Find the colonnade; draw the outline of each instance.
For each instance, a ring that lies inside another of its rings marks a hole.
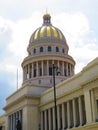
[[[58,130],[66,130],[68,128],[78,127],[83,125],[86,124],[86,115],[85,108],[84,97],[83,95],[81,96],[73,99],[62,103],[63,104],[58,104],[57,107],[57,120]],[[55,130],[56,126],[55,128],[55,112],[54,107],[43,111],[41,111],[41,130]]]
[[[18,130],[16,128],[17,120],[20,120],[22,126],[22,110],[21,110],[19,111],[18,111],[8,116],[8,130]]]
[[[73,65],[70,63],[62,61],[50,60],[45,61],[43,60],[41,61],[39,61],[28,64],[23,68],[23,81],[24,81],[31,78],[41,76],[47,76],[52,75],[52,66],[54,63],[56,67],[60,68],[60,75],[63,76],[67,76],[65,77],[74,75],[74,65]]]

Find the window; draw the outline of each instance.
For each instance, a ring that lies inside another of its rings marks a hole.
[[[51,46],[48,47],[48,52],[51,52]]]
[[[70,63],[68,63],[68,76],[70,76]]]
[[[36,53],[36,49],[33,50],[34,54]]]
[[[56,48],[56,52],[59,52],[59,48],[57,46]]]
[[[40,67],[40,76],[42,76],[42,69]]]
[[[34,77],[36,77],[36,69],[34,69]]]
[[[62,48],[62,52],[65,53],[65,50],[63,49]]]
[[[52,75],[52,67],[49,67],[49,75]]]
[[[40,52],[43,52],[43,47],[40,47]]]

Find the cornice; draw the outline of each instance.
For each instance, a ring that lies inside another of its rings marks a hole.
[[[82,95],[83,94],[82,91],[83,90],[81,86],[79,87],[67,92],[64,92],[63,94],[56,97],[57,101],[57,106],[59,104],[59,100],[64,98],[65,97],[67,97],[71,95],[72,94],[73,94],[73,98],[72,95],[70,98],[66,98],[64,99],[68,99],[63,101],[67,102],[65,101],[70,100],[72,100],[74,97],[74,95],[76,93],[80,91],[81,91],[80,94],[79,92],[77,96],[75,96],[76,98],[78,95]],[[54,98],[50,100],[44,103],[43,103],[40,105],[39,106],[40,109],[45,106],[50,105],[48,104],[53,104],[54,102]],[[61,105],[63,102],[60,102]],[[52,91],[53,93],[53,90]]]
[[[84,88],[85,87],[85,88],[88,87],[90,85],[91,86],[92,83],[98,82],[98,76],[95,77],[93,79],[90,79],[91,80],[85,81],[85,82],[82,82],[81,86]],[[96,86],[93,86],[95,88]],[[98,86],[98,85],[97,86]]]
[[[6,110],[15,105],[21,102],[26,99],[35,99],[39,100],[40,98],[40,96],[33,95],[25,94],[24,95],[15,100],[4,107],[3,109]]]
[[[63,61],[71,63],[74,65],[76,64],[73,58],[69,55],[67,55],[57,54],[53,52],[52,54],[52,52],[50,53],[40,54],[40,53],[33,56],[34,55],[30,56],[32,55],[26,57],[23,61],[21,65],[23,68],[24,64],[32,63],[32,61],[37,62],[35,61],[48,60],[53,60],[58,59],[59,61]]]
[[[88,70],[94,66],[98,65],[98,57],[96,57],[93,61],[89,62],[82,70],[82,72],[84,72]]]

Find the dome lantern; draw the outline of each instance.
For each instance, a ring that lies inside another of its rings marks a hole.
[[[43,19],[43,25],[51,25],[51,17],[49,13],[45,13],[47,14],[44,14]]]

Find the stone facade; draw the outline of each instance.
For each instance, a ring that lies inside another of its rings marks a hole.
[[[86,130],[90,129],[91,130],[98,129],[96,126],[98,126],[98,122],[97,124],[98,118],[98,92],[97,94],[98,88],[98,58],[96,58],[96,59],[87,65],[81,72],[69,79],[64,81],[58,85],[57,86],[56,93],[57,91],[57,105],[58,123],[58,129],[72,129],[79,130],[81,129]],[[43,122],[47,121],[47,120],[51,122],[47,125],[49,125],[49,130],[51,129],[55,129],[54,123],[53,122],[54,116],[53,112],[54,107],[53,96],[53,89],[54,88],[50,89],[41,96],[41,102],[40,109],[43,121],[42,121],[42,129],[45,128],[45,130],[48,130],[46,125]],[[46,117],[44,116],[49,115]],[[48,117],[51,116],[53,117]]]

